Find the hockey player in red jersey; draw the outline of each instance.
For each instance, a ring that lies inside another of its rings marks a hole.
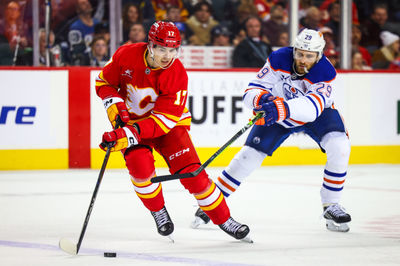
[[[96,93],[102,99],[111,123],[115,126],[118,115],[124,123],[123,127],[104,133],[100,147],[104,150],[111,146],[111,151],[122,151],[136,193],[147,209],[149,209],[155,221],[159,234],[170,237],[175,228],[165,206],[161,183],[153,183],[149,180],[156,175],[154,163],[153,150],[161,154],[169,167],[170,174],[190,172],[196,170],[201,164],[188,133],[190,127],[191,115],[186,106],[188,94],[188,77],[186,71],[178,58],[181,41],[179,31],[172,22],[159,21],[152,24],[148,37],[148,43],[138,43],[121,46],[115,53],[96,79]],[[230,211],[220,190],[204,171],[196,177],[181,180],[182,185],[195,197],[201,209],[225,232],[237,239],[248,241],[249,227],[234,220],[230,215]]]

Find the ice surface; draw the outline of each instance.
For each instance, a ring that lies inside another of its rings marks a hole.
[[[154,222],[148,210],[144,208],[134,192],[126,170],[106,170],[78,257],[69,255],[57,248],[60,237],[67,237],[72,241],[77,242],[98,175],[98,170],[22,171],[0,171],[0,266],[25,265],[55,265],[59,266],[82,265],[297,265],[400,265],[400,165],[353,165],[349,167],[342,204],[352,216],[349,233],[331,232],[325,229],[324,221],[320,219],[322,208],[320,203],[319,190],[322,182],[323,166],[264,167],[256,170],[242,185],[237,192],[227,199],[233,218],[250,226],[254,244],[239,242],[224,233],[215,225],[202,225],[199,230],[190,228],[197,206],[193,197],[176,181],[164,182],[163,189],[167,208],[175,224],[174,243],[158,235]],[[117,258],[103,258],[103,252],[117,252]],[[214,177],[220,172],[220,168],[211,168],[207,171]],[[166,169],[158,169],[158,174],[167,174]]]

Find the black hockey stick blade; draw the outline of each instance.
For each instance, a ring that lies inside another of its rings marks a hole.
[[[81,244],[83,240],[90,217],[97,195],[100,186],[109,158],[111,150],[111,146],[109,146],[106,153],[97,181],[95,188],[93,192],[89,207],[82,227],[79,239],[77,244],[73,243],[73,242],[66,238],[60,238],[59,245],[60,249],[72,255],[77,255],[80,249]],[[116,129],[123,125],[123,123],[118,115],[114,129]]]
[[[150,182],[156,183],[160,182],[173,180],[193,177],[197,176],[200,172],[204,170],[212,161],[230,145],[237,139],[258,120],[264,116],[264,113],[260,112],[255,116],[242,128],[216,152],[204,163],[195,171],[187,173],[170,175],[165,175],[153,177]]]

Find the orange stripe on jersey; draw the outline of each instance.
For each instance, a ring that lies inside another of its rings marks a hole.
[[[213,203],[207,206],[200,206],[200,208],[204,211],[210,211],[214,209],[221,203],[224,198],[223,194],[220,191],[220,194],[217,200]]]
[[[346,180],[338,181],[332,180],[325,178],[324,177],[324,181],[329,182],[327,183],[338,184],[339,185],[344,183],[345,181]]]
[[[224,181],[224,180],[219,177],[218,176],[218,181],[225,187],[229,189],[230,191],[235,192],[236,189],[231,186]]]
[[[245,93],[251,90],[257,89],[261,89],[257,87],[250,87],[252,88],[247,88],[245,91]]]
[[[310,94],[310,96],[312,96],[316,99],[317,99],[318,102],[320,107],[320,114],[322,112],[323,108],[323,107],[322,103],[320,99],[317,95],[313,94]]]
[[[326,81],[324,81],[322,82],[329,83],[336,79],[336,74],[335,76],[333,79]],[[310,83],[311,84],[315,84],[309,80],[310,79],[305,78],[302,80],[304,80]]]
[[[289,119],[293,121],[296,123],[301,124],[299,125],[303,125],[306,123],[299,121],[295,120],[292,118]]]
[[[195,195],[195,197],[198,201],[199,200],[206,198],[213,193],[216,187],[215,183],[213,182],[212,181],[211,185],[204,193]]]

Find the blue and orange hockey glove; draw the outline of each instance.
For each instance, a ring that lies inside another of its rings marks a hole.
[[[256,107],[262,105],[262,104],[270,102],[276,99],[277,98],[270,93],[271,92],[266,91],[262,91],[254,97],[253,102],[253,106]],[[262,117],[255,122],[256,125],[264,125],[265,123],[264,117]],[[256,114],[254,111],[252,112],[255,114]]]
[[[287,104],[283,99],[284,98],[277,97],[276,99],[270,102],[265,103],[254,108],[253,111],[256,113],[262,112],[266,115],[264,116],[265,124],[267,126],[268,126],[272,125],[277,122],[280,122],[290,117],[290,112],[289,108]]]

